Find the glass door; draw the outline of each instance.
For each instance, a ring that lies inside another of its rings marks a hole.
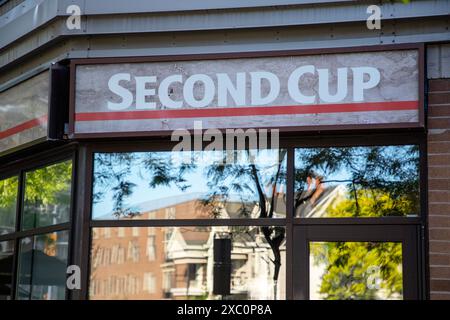
[[[419,299],[419,285],[418,248],[417,243],[418,227],[411,225],[349,225],[337,224],[335,225],[298,225],[294,227],[294,270],[293,274],[295,299],[327,300],[388,300]]]

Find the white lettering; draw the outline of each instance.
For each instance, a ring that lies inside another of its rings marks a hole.
[[[329,103],[336,103],[347,99],[356,102],[364,101],[365,91],[376,87],[380,82],[381,77],[380,72],[377,68],[365,66],[351,68],[352,74],[347,67],[338,68],[334,71],[328,68],[321,68],[317,69],[312,65],[306,65],[297,68],[288,76],[287,89],[283,89],[282,98],[279,99],[281,88],[280,79],[272,72],[264,71],[250,72],[250,77],[244,72],[237,72],[233,76],[226,73],[217,73],[215,77],[205,74],[191,74],[184,82],[181,74],[170,75],[158,80],[156,76],[134,76],[136,97],[133,96],[133,92],[122,81],[130,83],[132,76],[128,73],[118,73],[110,77],[108,84],[110,91],[120,97],[106,103],[109,110],[124,110],[131,107],[135,97],[135,109],[156,109],[158,101],[163,107],[171,109],[180,109],[186,106],[197,108],[214,107],[213,102],[217,98],[217,107],[238,106],[245,106],[249,104],[255,106],[270,105],[278,99],[286,105],[298,103],[302,104]],[[182,94],[183,99],[175,99],[172,95],[175,89]],[[349,85],[353,86],[353,96],[349,90]],[[305,85],[305,80],[314,85]],[[330,75],[336,71],[336,77]],[[289,97],[291,101],[286,101]]]
[[[261,71],[257,72],[250,72],[251,78],[251,105],[263,105],[268,104],[274,101],[278,97],[280,90],[280,83],[278,77],[274,74],[270,72]],[[264,97],[262,97],[261,82],[265,79],[269,84],[269,93]]]
[[[246,95],[245,97],[246,83],[246,76],[244,72],[240,72],[236,74],[236,86],[233,85],[229,76],[225,73],[217,73],[218,85],[218,106],[224,107],[228,105],[228,92],[233,99],[236,105],[241,106],[245,105],[245,101]]]
[[[347,68],[338,68],[337,82],[336,86],[337,90],[335,95],[331,95],[329,92],[329,69],[317,69],[319,77],[319,96],[322,101],[329,103],[333,103],[341,101],[347,96]]]
[[[299,80],[305,73],[309,73],[314,74],[315,70],[314,66],[310,65],[306,65],[308,66],[303,66],[296,69],[290,76],[288,80],[288,91],[291,98],[297,102],[305,104],[310,104],[314,103],[316,98],[315,95],[307,96],[301,93],[299,87]]]
[[[129,108],[133,102],[133,94],[127,89],[119,85],[119,81],[130,81],[131,77],[130,73],[119,73],[114,75],[109,79],[108,84],[109,89],[114,93],[122,98],[122,102],[118,103],[115,103],[108,101],[107,105],[108,109],[115,110],[123,110]]]
[[[371,67],[352,67],[353,75],[353,99],[355,102],[364,101],[364,90],[373,88],[379,84],[380,80],[380,73],[378,69]],[[366,74],[369,76],[369,80],[366,82],[364,82],[364,75]]]
[[[147,86],[148,83],[155,83],[156,81],[156,77],[154,76],[138,76],[140,77],[135,77],[136,85],[136,109],[155,109],[156,107],[156,103],[152,101],[153,102],[147,102],[145,98],[155,95],[155,90],[154,88],[148,89]]]
[[[213,80],[208,76],[204,74],[196,74],[189,77],[186,81],[183,88],[183,95],[186,103],[192,107],[197,108],[201,108],[205,107],[213,101],[215,93],[215,86]],[[196,82],[202,82],[204,86],[204,90],[203,97],[198,101],[194,96],[194,86]]]
[[[161,81],[161,83],[159,87],[158,93],[160,101],[165,107],[172,108],[181,108],[183,103],[182,101],[176,101],[172,100],[169,96],[169,88],[172,83],[177,82],[181,83],[182,81],[182,76],[180,75],[171,75]]]

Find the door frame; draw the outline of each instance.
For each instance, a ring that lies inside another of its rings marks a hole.
[[[420,228],[416,225],[319,225],[298,225],[294,226],[293,235],[293,291],[294,299],[303,300],[309,300],[310,293],[309,288],[310,260],[309,243],[317,241],[340,242],[402,242],[403,299],[408,300],[416,300],[421,298],[421,294],[419,240]]]

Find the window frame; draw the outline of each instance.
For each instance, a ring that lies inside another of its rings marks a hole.
[[[418,240],[415,235],[419,227],[414,225],[379,225],[304,225],[296,227],[294,233],[294,238],[300,243],[299,252],[294,258],[294,265],[298,271],[293,280],[297,286],[294,285],[294,298],[302,300],[309,300],[310,290],[310,252],[309,243],[318,241],[331,242],[392,242],[402,243],[403,295],[403,300],[417,300],[420,296],[420,279],[414,275],[419,274],[419,261],[417,247]]]
[[[79,299],[89,299],[90,250],[92,242],[92,228],[111,227],[153,227],[202,226],[284,226],[286,230],[286,261],[284,266],[286,274],[286,299],[291,300],[295,298],[294,291],[294,264],[296,245],[294,241],[294,230],[299,227],[308,226],[341,226],[345,228],[349,226],[386,225],[410,227],[417,226],[418,247],[419,293],[419,298],[426,298],[426,275],[428,271],[425,266],[427,247],[425,240],[427,236],[425,227],[427,222],[427,169],[426,134],[422,128],[409,130],[400,129],[380,130],[354,130],[305,133],[301,136],[293,133],[285,133],[280,135],[280,143],[279,148],[287,148],[286,217],[257,219],[248,218],[228,219],[163,219],[141,220],[95,220],[91,219],[92,202],[94,159],[94,154],[100,152],[145,152],[168,151],[178,142],[170,142],[168,138],[155,138],[151,140],[143,138],[96,139],[80,144],[80,153],[84,163],[79,163],[79,170],[84,172],[84,192],[80,196],[83,204],[78,213],[82,214],[83,226],[81,232],[84,244],[80,248],[82,272],[82,287],[77,297]],[[419,146],[419,183],[420,211],[418,217],[377,217],[369,218],[365,217],[349,218],[294,218],[293,198],[294,194],[294,148],[308,147],[373,146],[409,145],[414,144]]]
[[[74,203],[76,191],[76,179],[77,149],[76,144],[68,144],[70,145],[56,147],[34,155],[29,155],[18,161],[12,162],[4,167],[0,168],[0,179],[18,175],[18,192],[16,208],[16,214],[15,231],[4,235],[0,235],[0,241],[6,241],[10,240],[14,242],[13,272],[11,298],[13,300],[17,300],[17,296],[19,264],[19,256],[20,242],[23,238],[36,236],[61,231],[68,231],[68,248],[67,265],[72,265],[72,255],[73,249],[72,234]],[[31,171],[69,160],[72,162],[71,186],[69,218],[69,221],[53,225],[46,226],[21,230],[22,220],[22,212],[24,205],[25,182],[26,172]],[[70,293],[66,286],[65,293],[65,299],[69,298]]]

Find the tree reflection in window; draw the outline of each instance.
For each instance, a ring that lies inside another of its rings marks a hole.
[[[199,152],[193,153],[192,161],[177,162],[173,152],[96,153],[94,161],[93,219],[149,218],[157,202],[169,208],[171,204],[194,199],[197,210],[190,215],[178,216],[176,218],[272,218],[285,216],[286,210],[285,198],[286,162],[286,150],[259,150],[254,161],[250,161],[251,154],[247,151],[235,151],[241,160],[230,163],[223,161],[222,152]],[[152,216],[151,218],[167,218],[164,216]]]
[[[14,232],[15,228],[16,211],[16,207],[18,191],[18,177],[14,176],[6,179],[0,180],[0,234],[4,234]]]
[[[310,298],[314,300],[346,300],[403,299],[402,249],[402,244],[393,242],[311,242],[310,247]]]
[[[125,227],[124,237],[120,237],[117,228],[112,228],[111,238],[105,238],[100,228],[94,228],[91,252],[92,262],[90,266],[90,299],[193,299],[197,300],[210,299],[285,299],[286,274],[282,271],[274,281],[275,267],[273,263],[274,255],[259,226],[198,226],[196,227],[154,227],[142,228],[137,239],[132,237],[132,227]],[[155,237],[155,257],[150,260],[142,254],[137,260],[127,259],[121,265],[113,261],[113,254],[105,257],[105,253],[119,246],[124,246],[131,238],[143,247],[147,241],[148,233]],[[230,250],[223,250],[224,246],[217,246],[216,239],[220,236],[230,241]],[[218,293],[213,288],[229,280],[230,291]],[[281,262],[285,263],[286,249],[285,242],[280,246]],[[221,264],[231,261],[230,270],[218,269],[217,261]],[[122,281],[125,290],[114,290]],[[133,284],[137,282],[143,284],[135,291]],[[148,277],[152,278],[150,289],[147,285]],[[221,260],[216,259],[217,250],[220,251]]]
[[[296,217],[370,217],[419,215],[419,148],[415,145],[407,145],[403,146],[348,147],[318,148],[309,148],[295,149],[295,196],[294,204]]]
[[[69,221],[70,213],[71,184],[72,178],[72,161],[68,160],[25,173],[25,183],[24,206],[22,220],[22,229],[28,229],[62,223]]]
[[[192,153],[192,161],[174,161],[174,159],[187,159],[182,155],[177,157],[171,152],[112,153],[96,153],[94,161],[93,219],[154,218],[165,218],[162,214],[155,216],[153,211],[186,202],[189,207],[182,210],[178,218],[269,218],[284,217],[286,213],[285,183],[286,179],[286,150],[260,150],[256,151],[242,150],[235,152],[235,161],[230,163],[226,153],[209,151]],[[285,238],[285,227],[269,226],[260,228],[273,253],[274,274],[273,278],[276,284],[279,275],[281,264],[280,247]],[[108,213],[108,201],[113,203]],[[193,194],[193,198],[185,198]],[[160,202],[160,206],[154,205]]]

